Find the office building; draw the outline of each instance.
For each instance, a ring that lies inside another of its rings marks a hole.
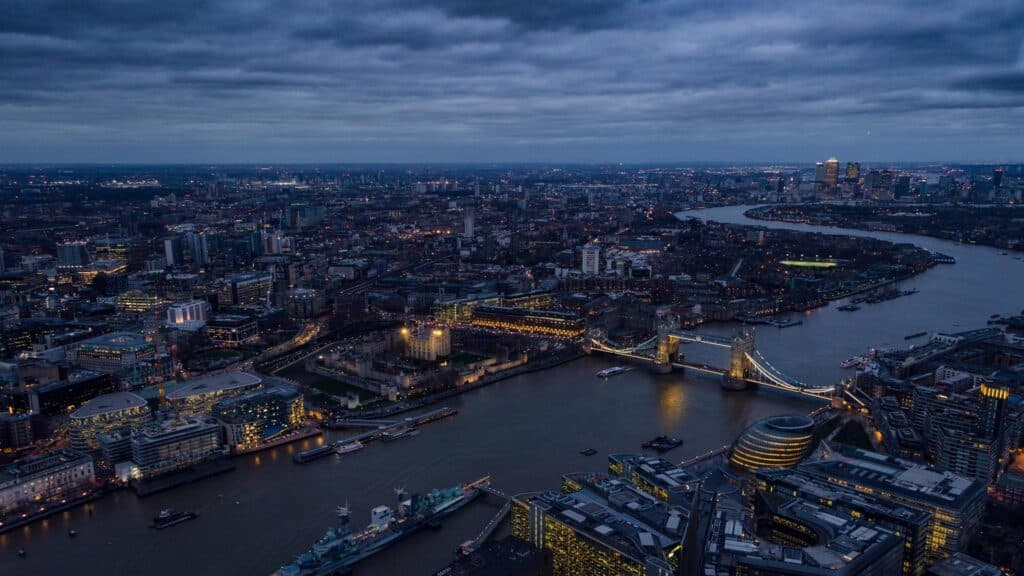
[[[700,485],[699,479],[671,462],[658,457],[641,454],[616,454],[608,456],[608,469],[611,474],[622,478],[640,490],[670,504],[691,507]]]
[[[99,448],[99,437],[110,432],[131,430],[149,421],[151,417],[150,409],[144,399],[130,392],[116,392],[93,398],[70,414],[69,421],[69,434],[72,447],[83,452]]]
[[[224,454],[219,426],[201,419],[175,418],[167,421],[150,423],[135,430],[131,436],[131,447],[132,461],[138,468],[138,475],[142,478],[151,478],[197,464]]]
[[[855,183],[859,181],[860,177],[860,162],[848,162],[846,166],[845,175],[845,180],[849,183]]]
[[[66,379],[47,383],[33,388],[28,391],[28,404],[32,413],[47,416],[65,415],[94,398],[106,394],[118,391],[119,385],[117,381],[111,374],[90,370],[79,370],[70,374]]]
[[[262,380],[259,376],[245,372],[226,372],[187,381],[167,393],[166,399],[173,404],[177,413],[186,416],[210,416],[213,406],[219,402],[240,396],[253,391],[260,387]]]
[[[870,188],[872,198],[877,199],[890,199],[893,182],[893,172],[888,169],[883,170],[872,170],[869,174],[871,178]]]
[[[220,305],[231,304],[242,306],[267,302],[272,285],[272,274],[262,272],[235,274],[228,281],[227,287],[228,291],[226,300],[221,298]]]
[[[837,185],[839,173],[839,163],[838,159],[834,157],[830,157],[824,164],[824,176],[823,181],[828,187],[833,188]]]
[[[195,265],[200,266],[207,264],[210,262],[208,235],[204,232],[190,232],[185,235],[184,242],[189,256]]]
[[[168,307],[167,314],[167,326],[173,328],[190,329],[194,330],[205,325],[210,316],[210,306],[208,302],[204,300],[191,300],[191,301],[175,303]]]
[[[471,207],[465,208],[464,221],[464,234],[465,238],[470,239],[474,238],[475,230],[475,210]]]
[[[166,237],[163,242],[164,248],[164,256],[168,267],[182,266],[185,262],[185,243],[181,236]]]
[[[95,238],[92,240],[93,250],[96,260],[103,261],[115,261],[126,264],[128,261],[132,243],[129,238],[121,237],[108,237]]]
[[[316,289],[304,288],[295,288],[287,291],[285,295],[285,303],[290,318],[303,320],[315,318],[323,314],[325,310],[325,299],[322,292]]]
[[[305,420],[305,411],[303,403],[303,395],[295,389],[277,386],[252,392],[216,403],[212,410],[213,418],[225,429],[227,445],[234,451],[241,452],[258,448],[281,435],[301,427]]]
[[[760,494],[782,498],[799,498],[816,504],[829,511],[834,510],[845,516],[857,518],[866,523],[878,526],[895,534],[903,539],[902,575],[907,576],[920,575],[924,568],[929,530],[933,515],[927,511],[890,502],[883,498],[878,498],[828,483],[803,473],[798,469],[768,468],[754,472],[753,486]]]
[[[756,470],[760,468],[793,466],[805,458],[814,447],[814,421],[808,417],[801,415],[767,417],[756,422],[745,430],[733,444],[730,454],[730,462],[739,469]]]
[[[837,445],[831,448],[829,458],[803,463],[798,467],[801,472],[832,485],[883,498],[891,503],[925,511],[933,515],[926,542],[926,563],[938,560],[964,549],[980,525],[986,494],[986,483],[926,465],[843,445]]]
[[[85,368],[102,372],[112,373],[136,367],[141,362],[154,360],[156,353],[155,347],[147,341],[143,335],[135,332],[112,332],[77,343],[68,350],[68,359]]]
[[[91,456],[71,449],[59,449],[38,455],[26,457],[0,469],[0,515],[12,512],[30,504],[34,507],[47,505],[80,496],[82,492],[91,490],[95,479],[93,460]]]
[[[77,241],[60,244],[57,247],[57,251],[58,267],[62,270],[74,270],[79,269],[89,264],[90,258],[86,242]]]
[[[600,246],[592,244],[588,244],[581,249],[581,272],[585,275],[596,275],[601,273],[601,251]]]
[[[165,305],[166,301],[161,297],[136,290],[129,290],[118,295],[116,301],[117,310],[121,312],[142,313],[146,313]]]
[[[685,506],[671,505],[643,492],[624,480],[602,474],[587,473],[564,475],[561,492],[540,492],[517,495],[512,498],[512,535],[552,554],[553,576],[602,576],[612,574],[633,574],[649,576],[672,576],[678,573],[686,555],[684,545],[695,526],[690,520],[691,509]]]
[[[753,515],[736,492],[719,495],[709,527],[704,552],[703,573],[718,576],[770,575],[775,576],[894,576],[900,574],[903,555],[902,539],[891,531],[837,510],[826,508],[814,501],[796,497],[756,492]]]
[[[815,184],[825,184],[825,174],[826,170],[825,163],[821,162],[817,162],[815,166],[814,179]]]
[[[257,337],[259,333],[257,320],[248,316],[227,314],[218,314],[207,320],[207,334],[212,343],[220,347],[233,347],[238,346]]]

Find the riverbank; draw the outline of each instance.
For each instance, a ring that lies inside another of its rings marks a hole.
[[[0,534],[20,528],[54,515],[102,498],[104,494],[103,489],[96,489],[86,495],[60,502],[30,514],[27,513],[23,516],[19,515],[11,520],[0,521]]]
[[[1020,207],[1010,206],[988,207],[969,207],[924,205],[933,213],[908,218],[904,212],[910,206],[849,206],[826,203],[813,204],[781,205],[765,205],[750,208],[743,213],[745,217],[755,220],[830,227],[838,229],[874,232],[887,232],[922,236],[969,245],[985,246],[1020,254],[1024,249],[1024,243],[1020,240],[1022,227],[1017,222],[1024,211]],[[996,235],[981,235],[973,233],[981,229],[989,230],[993,226],[990,216],[1007,210],[1006,225],[1010,229]],[[958,218],[944,212],[956,211],[975,216],[975,221],[965,223],[962,213]],[[933,220],[931,227],[924,225]],[[901,211],[893,214],[890,209]],[[790,214],[778,214],[782,210]]]

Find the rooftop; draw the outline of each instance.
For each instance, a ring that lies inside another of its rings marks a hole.
[[[117,348],[128,350],[140,350],[151,346],[142,334],[134,332],[110,332],[81,342],[78,346],[82,348],[102,347]]]
[[[240,388],[257,386],[263,381],[259,376],[244,372],[226,372],[184,382],[166,396],[170,400],[180,400],[192,396],[206,394]]]
[[[146,406],[146,401],[139,396],[130,392],[115,392],[93,398],[77,409],[69,416],[73,419],[91,418],[98,415],[116,412],[124,410]]]

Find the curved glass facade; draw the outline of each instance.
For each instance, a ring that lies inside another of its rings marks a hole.
[[[746,470],[755,470],[760,468],[787,467],[795,465],[805,457],[813,447],[814,421],[807,416],[793,415],[771,417],[760,420],[749,427],[738,437],[732,448],[730,459],[733,465]]]

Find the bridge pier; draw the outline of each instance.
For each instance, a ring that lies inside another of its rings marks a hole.
[[[744,328],[740,333],[733,337],[730,347],[730,356],[729,369],[723,376],[721,387],[727,390],[744,390],[750,387],[749,376],[752,370],[749,354],[754,350],[754,333]]]
[[[657,349],[656,354],[650,367],[651,373],[664,374],[672,372],[672,361],[678,357],[679,339],[669,334],[662,330],[659,330]]]

